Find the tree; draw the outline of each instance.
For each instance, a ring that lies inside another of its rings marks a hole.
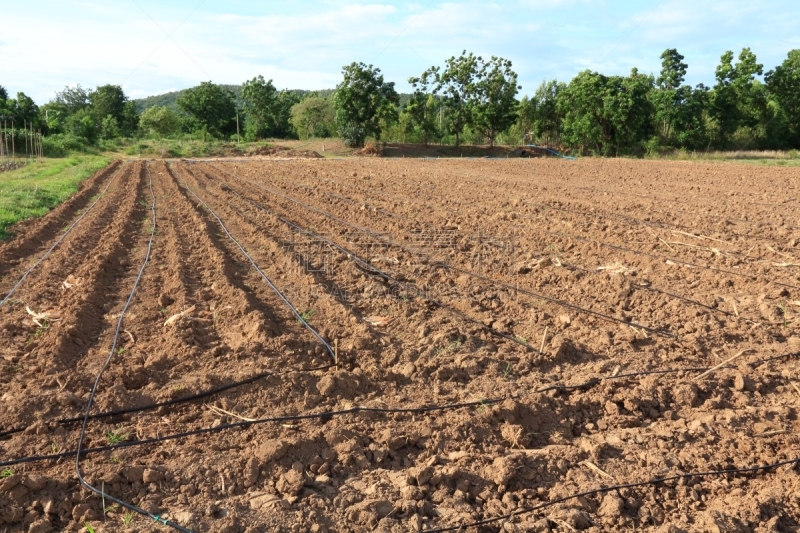
[[[687,91],[682,87],[688,67],[683,61],[684,57],[675,49],[667,49],[661,54],[662,64],[662,70],[656,81],[656,89],[653,96],[657,128],[663,140],[668,144],[673,137],[674,128],[680,120],[687,97]]]
[[[443,104],[448,113],[449,119],[448,124],[450,133],[455,135],[457,147],[460,143],[460,137],[466,126],[472,123],[472,106],[476,88],[475,84],[479,73],[482,58],[471,53],[467,54],[465,49],[459,57],[454,56],[447,60],[444,70],[437,67],[432,67],[423,73],[420,79],[424,82],[435,82],[434,94],[442,94]]]
[[[103,85],[88,93],[89,107],[92,116],[95,122],[100,125],[100,134],[102,138],[109,139],[119,136],[120,132],[132,133],[138,123],[138,117],[130,117],[131,103],[119,85]],[[107,126],[111,131],[105,131]],[[133,109],[135,114],[135,103]]]
[[[6,89],[1,85],[0,86],[0,104],[4,103],[8,98],[8,93]]]
[[[145,110],[140,117],[140,125],[143,130],[157,135],[161,138],[176,133],[179,129],[179,123],[178,118],[172,110],[164,106],[154,106]]]
[[[765,77],[768,91],[776,100],[784,112],[793,136],[793,145],[796,147],[800,146],[800,50],[791,50],[788,55],[787,59],[779,66],[767,73]]]
[[[278,92],[271,80],[265,82],[264,77],[260,75],[244,83],[242,90],[242,96],[247,114],[247,137],[253,140],[264,138],[276,129],[276,114],[278,102]]]
[[[385,82],[380,70],[370,65],[355,62],[343,68],[343,80],[337,87],[333,99],[337,128],[345,144],[352,147],[362,147],[367,137],[372,136],[379,140],[382,132],[381,119],[385,121],[396,120],[399,98],[394,86],[394,82]]]
[[[410,99],[405,105],[402,120],[404,133],[410,133],[414,131],[418,131],[422,134],[424,146],[428,145],[430,136],[436,133],[437,129],[436,124],[436,119],[437,103],[431,91],[429,81],[413,77],[408,80],[415,90]]]
[[[767,122],[768,107],[766,89],[755,77],[763,73],[763,65],[758,63],[755,56],[749,48],[744,48],[739,56],[739,61],[733,65],[734,53],[728,50],[721,58],[720,64],[716,70],[716,83],[712,97],[713,115],[716,120],[723,146],[728,144],[740,128],[752,130],[758,126]]]
[[[493,56],[488,62],[482,64],[475,84],[472,108],[474,125],[483,132],[489,139],[492,148],[497,134],[506,130],[516,121],[518,114],[518,103],[515,96],[521,88],[517,83],[518,76],[512,69],[512,61]]]
[[[303,99],[299,95],[289,90],[281,90],[278,94],[274,118],[274,125],[270,135],[276,138],[297,138],[297,133],[291,121],[291,109]]]
[[[22,92],[18,92],[15,100],[7,100],[6,105],[7,111],[10,116],[9,119],[15,121],[15,127],[22,128],[24,124],[33,124],[37,129],[39,125],[39,109],[33,100]]]
[[[589,71],[581,72],[558,96],[557,109],[564,116],[562,127],[562,141],[583,151],[589,151],[605,155],[617,155],[633,152],[640,148],[648,136],[652,117],[652,105],[649,99],[649,94],[653,86],[653,77],[639,74],[635,68],[628,77],[613,76],[609,77]]]
[[[522,131],[526,133],[531,133],[536,141],[551,144],[559,142],[562,116],[557,106],[558,96],[566,87],[565,83],[554,80],[542,82],[527,105],[523,102],[520,106],[520,113],[524,120],[531,124]]]
[[[56,93],[56,97],[54,103],[64,108],[70,115],[82,109],[88,108],[90,104],[89,93],[79,85],[75,87],[65,87],[63,91]]]
[[[194,119],[199,129],[216,137],[222,137],[235,132],[236,107],[233,93],[209,81],[186,91],[178,98],[177,105]]]
[[[335,112],[331,100],[322,98],[314,94],[294,105],[291,109],[291,122],[298,134],[307,139],[311,137],[326,137],[335,133]]]

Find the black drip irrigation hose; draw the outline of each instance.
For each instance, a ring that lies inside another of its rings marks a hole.
[[[338,249],[342,252],[362,270],[373,276],[380,277],[386,281],[390,281],[407,292],[446,310],[464,320],[480,327],[495,336],[503,338],[541,355],[541,351],[532,346],[513,337],[505,334],[472,318],[452,307],[427,295],[424,291],[413,284],[403,282],[385,272],[378,269],[351,251],[330,240],[305,229],[283,217],[277,215],[267,208],[243,196],[233,188],[226,184],[229,190],[258,209],[268,213],[275,217],[280,221],[296,231],[328,244]]]
[[[105,194],[111,184],[116,178],[122,170],[121,166],[109,180],[105,187],[92,204],[87,207],[83,212],[67,229],[56,241],[21,277],[10,291],[0,302],[0,308],[5,304],[22,284],[31,272],[39,266],[69,234],[78,223],[86,216]]]
[[[89,416],[89,420],[94,420],[153,410],[158,408],[186,403],[218,394],[240,386],[250,384],[263,379],[270,377],[287,375],[297,373],[303,373],[329,370],[336,365],[326,365],[321,367],[291,370],[286,372],[267,372],[259,374],[243,380],[185,397],[139,407],[122,409],[95,414]],[[54,420],[50,423],[65,425],[81,422],[85,417],[77,417]],[[0,439],[15,434],[23,432],[28,426],[0,432]]]
[[[210,428],[204,428],[158,437],[81,450],[82,456],[124,448],[135,447],[199,435],[214,433],[228,429],[245,428],[256,424],[294,422],[309,420],[318,420],[326,422],[337,416],[365,413],[390,414],[421,414],[459,409],[468,407],[493,405],[509,399],[519,399],[532,394],[540,394],[552,391],[567,392],[578,390],[588,390],[605,381],[613,381],[638,377],[708,371],[712,367],[694,367],[690,368],[639,371],[609,376],[596,377],[584,383],[573,385],[551,385],[523,393],[495,399],[486,399],[450,404],[432,405],[415,408],[376,408],[359,406],[344,410],[298,415],[288,415],[220,425]],[[54,460],[77,455],[75,450],[56,454],[24,457],[0,463],[0,468],[21,464]],[[800,356],[800,352],[794,352],[755,361],[747,364],[754,368],[771,361]],[[722,368],[732,368],[730,365]]]
[[[334,350],[325,340],[303,317],[294,306],[283,294],[266,275],[247,252],[244,248],[232,235],[221,219],[185,182],[181,182],[184,188],[206,208],[217,221],[230,240],[234,242],[241,252],[248,260],[255,270],[275,293],[289,308],[296,317],[299,322],[318,340],[328,352],[335,364],[337,361],[337,355]]]
[[[323,216],[342,223],[380,239],[390,245],[398,247],[408,252],[424,258],[433,266],[439,266],[446,269],[454,270],[473,277],[514,290],[525,293],[530,296],[548,301],[554,304],[605,320],[614,322],[640,329],[667,338],[678,340],[677,336],[671,333],[647,327],[633,322],[629,322],[566,302],[507,284],[482,275],[441,262],[433,261],[431,257],[419,251],[412,250],[398,243],[386,240],[382,235],[347,221],[269,188],[240,177],[214,166],[219,171],[270,193],[302,206]],[[512,338],[517,344],[526,345]]]
[[[664,295],[684,302],[691,305],[695,305],[711,311],[731,317],[735,317],[754,324],[760,324],[759,322],[744,318],[739,317],[732,313],[707,305],[695,300],[655,287],[637,284],[633,284],[633,288]],[[320,192],[329,197],[335,198],[356,205],[358,202],[350,198],[325,191]],[[376,207],[372,207],[375,211],[387,216],[398,219],[409,220],[408,218]],[[573,265],[569,265],[570,268],[590,274],[597,275],[598,271],[584,268]],[[306,189],[310,191],[314,191],[314,189],[301,183],[289,181],[292,185]],[[604,246],[607,244],[600,241],[595,241]],[[545,258],[543,254],[537,258]],[[554,232],[546,232],[550,235]],[[640,253],[632,250],[630,250],[635,253]]]
[[[425,533],[439,533],[453,531],[461,531],[469,528],[498,523],[507,521],[515,517],[529,514],[571,500],[626,489],[633,489],[648,486],[660,485],[669,482],[702,477],[729,476],[736,474],[746,474],[772,470],[784,466],[791,465],[795,466],[800,462],[800,458],[796,458],[766,465],[741,468],[712,471],[686,473],[662,478],[655,478],[647,481],[605,486],[599,488],[570,495],[537,505],[525,508],[500,516],[464,524],[439,528],[421,530]]]
[[[607,247],[621,251],[649,257],[654,259],[670,261],[678,265],[694,268],[698,268],[743,278],[753,281],[757,281],[757,277],[747,274],[705,265],[700,265],[647,252],[628,248],[596,240],[560,232],[555,232],[547,231],[546,233],[550,235],[559,236],[574,239],[586,243],[595,243],[601,246]],[[787,288],[798,289],[799,287],[772,280],[768,282],[770,283]]]
[[[145,168],[149,178],[149,187],[152,198],[151,210],[152,216],[152,226],[146,254],[131,291],[118,319],[110,351],[108,356],[97,376],[88,399],[83,418],[80,435],[75,453],[75,470],[80,484],[92,492],[101,496],[104,500],[108,500],[136,513],[147,517],[159,523],[185,533],[192,533],[190,530],[132,504],[105,493],[104,488],[99,489],[90,484],[84,477],[81,468],[81,459],[90,413],[94,403],[94,399],[101,379],[105,371],[111,363],[121,331],[124,317],[131,304],[151,255],[156,227],[156,199],[152,184],[152,176],[145,162]]]

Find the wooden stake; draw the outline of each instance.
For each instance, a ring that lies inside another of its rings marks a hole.
[[[549,326],[546,326],[542,340],[540,351],[540,353],[544,353],[544,351],[546,340],[548,329]]]
[[[338,349],[338,338],[334,340],[334,355],[335,365],[338,366],[339,362]]]
[[[240,138],[239,119],[239,115],[237,111],[236,121],[237,123],[237,144],[240,144]]]

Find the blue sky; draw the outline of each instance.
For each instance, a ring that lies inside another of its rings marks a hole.
[[[609,74],[627,74],[633,66],[646,73],[658,73],[660,52],[675,47],[687,58],[689,83],[713,84],[715,68],[723,51],[751,47],[767,70],[782,62],[789,50],[800,48],[800,3],[796,0],[509,0],[505,2],[428,0],[412,3],[399,1],[317,0],[303,1],[203,0],[113,0],[109,1],[35,0],[28,2],[7,2],[2,11],[0,39],[0,83],[13,94],[21,90],[43,104],[65,85],[119,84],[134,98],[189,87],[209,79],[219,83],[240,83],[261,73],[279,88],[322,89],[336,86],[342,65],[355,61],[374,63],[401,90],[408,90],[407,79],[465,49],[486,56],[497,55],[512,59],[525,93],[531,94],[543,79],[556,78],[567,81],[586,68]]]

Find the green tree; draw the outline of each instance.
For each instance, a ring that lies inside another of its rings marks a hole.
[[[409,100],[404,107],[401,122],[404,133],[410,133],[418,131],[422,136],[424,145],[428,145],[430,137],[436,134],[437,130],[436,120],[437,110],[437,103],[433,95],[429,81],[413,77],[408,80],[414,88],[414,92]]]
[[[437,67],[432,67],[423,73],[420,79],[425,83],[435,83],[434,94],[442,94],[443,105],[447,112],[449,133],[456,136],[456,146],[460,145],[461,136],[465,127],[472,124],[473,114],[472,108],[476,91],[476,83],[482,63],[482,58],[464,50],[459,58],[454,56],[447,60],[444,69]]]
[[[246,136],[254,140],[265,138],[271,134],[276,128],[278,93],[271,80],[265,82],[264,77],[260,75],[244,83],[242,90],[242,97],[247,114]]]
[[[740,139],[745,135],[753,135],[753,131],[760,125],[766,125],[769,113],[766,88],[755,76],[763,74],[763,65],[758,63],[755,54],[748,48],[744,48],[740,54],[738,62],[733,64],[734,53],[728,50],[721,58],[720,64],[716,70],[717,85],[715,85],[711,103],[713,107],[712,112],[717,123],[720,144],[724,147],[728,147],[738,131]]]
[[[512,61],[493,56],[490,60],[482,64],[475,83],[472,109],[474,125],[488,138],[493,148],[497,134],[506,130],[517,120],[518,112],[518,104],[516,96],[522,87],[517,84],[518,76],[512,69]]]
[[[800,50],[793,50],[788,53],[787,59],[779,66],[767,73],[765,77],[768,91],[781,107],[792,135],[792,143],[794,147],[800,147]]]
[[[142,130],[149,133],[157,135],[161,138],[171,135],[179,131],[179,120],[175,113],[167,107],[163,106],[154,106],[145,110],[140,117],[140,125]]]
[[[5,105],[10,116],[10,120],[14,120],[16,128],[21,128],[26,124],[33,124],[37,129],[39,126],[39,108],[32,99],[22,92],[18,92],[15,100],[7,100]]]
[[[638,151],[648,137],[652,118],[652,104],[648,98],[653,86],[653,78],[638,73],[637,69],[633,69],[629,77],[614,76],[610,77],[588,71],[581,72],[558,96],[557,109],[564,117],[562,125],[562,140],[571,147],[604,155],[619,155]]]
[[[282,90],[278,94],[275,110],[273,130],[271,132],[271,136],[278,138],[297,138],[297,133],[291,121],[291,109],[302,100],[301,96],[292,91]]]
[[[61,92],[57,92],[53,103],[64,109],[68,115],[75,113],[80,110],[87,108],[90,104],[89,92],[84,89],[79,85],[75,87],[66,87]]]
[[[3,103],[8,100],[8,93],[6,89],[1,84],[0,87],[0,103]]]
[[[381,119],[385,122],[398,119],[396,107],[400,101],[393,82],[385,82],[380,70],[370,65],[355,62],[343,68],[343,80],[337,87],[333,99],[337,128],[342,139],[349,147],[362,147],[367,137],[372,136],[379,140],[382,132]]]
[[[235,132],[236,106],[233,93],[209,81],[186,91],[177,99],[177,104],[182,110],[193,118],[197,128],[205,134],[206,132],[216,137],[223,137]]]
[[[327,137],[335,134],[335,112],[331,100],[322,98],[314,94],[294,105],[291,109],[291,122],[298,134],[307,139],[311,137]]]
[[[96,144],[99,133],[99,126],[92,114],[88,109],[81,109],[67,118],[64,127],[66,133],[70,133],[76,137],[84,139],[88,144]]]
[[[558,96],[566,87],[565,83],[554,80],[542,82],[532,97],[527,103],[523,101],[520,105],[520,115],[525,126],[524,133],[530,133],[535,141],[549,145],[555,144],[560,141],[560,132],[562,117],[557,105]]]

